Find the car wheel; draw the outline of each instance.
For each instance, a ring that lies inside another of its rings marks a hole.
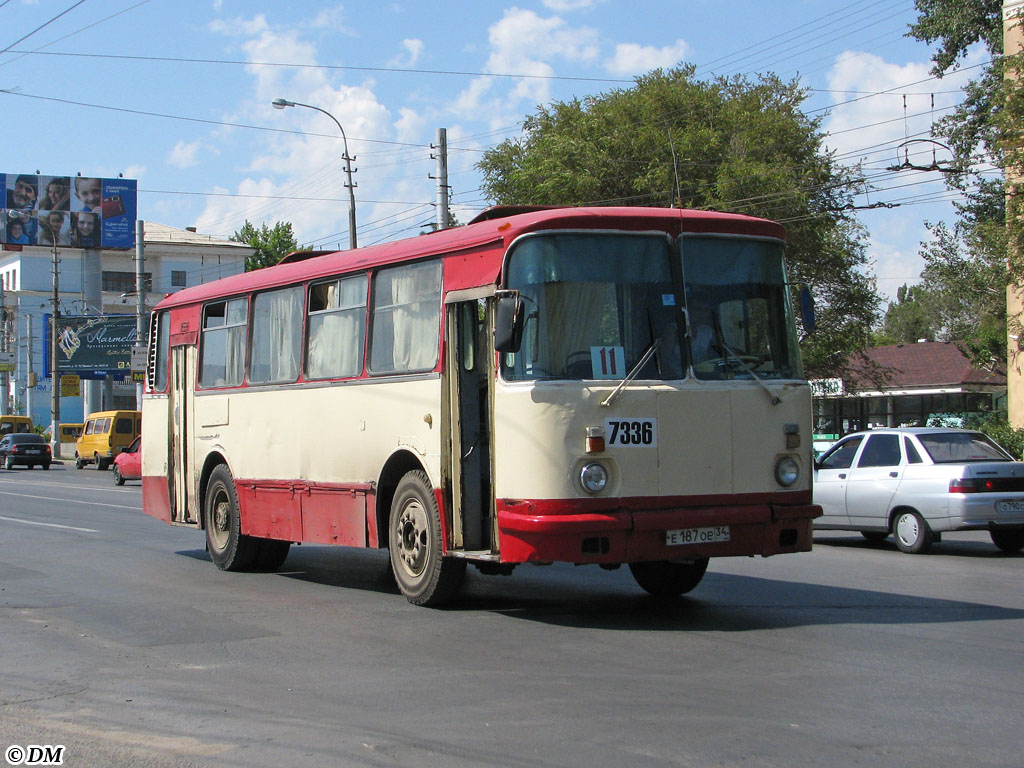
[[[50,468],[50,462],[44,462],[42,465],[43,469],[45,470],[49,470]]]
[[[867,541],[876,543],[884,541],[890,533],[881,531],[862,531],[859,532]]]
[[[441,604],[455,596],[465,575],[466,561],[443,557],[440,517],[434,494],[426,474],[421,471],[413,471],[406,474],[399,483],[392,502],[389,521],[389,554],[396,581],[401,591],[411,603],[424,606]]]
[[[253,567],[260,570],[275,571],[279,569],[289,554],[291,543],[287,541],[268,539],[258,539],[256,551],[253,563]]]
[[[892,529],[897,545],[901,551],[911,554],[923,554],[929,551],[934,539],[933,532],[927,523],[919,513],[913,510],[905,510],[896,514],[893,520]]]
[[[9,470],[13,470],[14,464],[12,458],[8,456],[5,460],[5,469]]]
[[[113,476],[114,484],[118,486],[123,486],[125,481],[123,477],[119,466],[115,464],[113,468]]]
[[[990,535],[993,542],[999,549],[1005,552],[1012,553],[1020,551],[1024,546],[1024,528],[999,529],[998,528],[990,530]]]
[[[665,561],[637,562],[629,564],[630,571],[639,586],[650,594],[660,597],[675,597],[692,591],[701,581],[708,567],[708,558],[703,558],[688,563]]]
[[[229,571],[243,571],[251,565],[256,553],[256,540],[240,533],[239,505],[235,486],[230,472],[223,463],[215,468],[211,474],[205,499],[204,511],[207,545],[212,560],[219,569]]]

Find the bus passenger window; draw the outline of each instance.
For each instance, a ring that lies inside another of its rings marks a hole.
[[[384,270],[377,273],[374,280],[374,302],[370,357],[370,370],[374,373],[396,373],[432,370],[438,358],[441,297],[441,263],[435,261]]]
[[[199,384],[204,387],[233,386],[242,384],[245,358],[245,334],[247,315],[247,299],[240,298],[209,304],[204,311]]]
[[[254,300],[252,343],[249,377],[250,383],[283,382],[294,382],[298,376],[301,345],[303,298],[303,287],[298,286],[290,288],[258,294]]]
[[[306,377],[312,379],[359,376],[362,371],[363,362],[366,314],[367,276],[364,274],[312,285],[309,296],[308,341],[306,364]]]

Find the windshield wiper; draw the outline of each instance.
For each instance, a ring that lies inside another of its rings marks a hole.
[[[655,338],[638,361],[619,384],[600,405],[603,407],[607,407],[611,405],[620,393],[631,381],[635,379],[644,366],[650,359],[657,348],[660,339]]]
[[[776,405],[780,403],[780,398],[777,392],[768,386],[757,374],[751,367],[747,365],[739,355],[725,342],[718,318],[716,314],[712,313],[713,324],[718,346],[732,357],[766,392],[770,396],[772,405]]]

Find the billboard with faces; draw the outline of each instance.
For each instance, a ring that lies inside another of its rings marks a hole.
[[[10,173],[0,175],[0,201],[3,221],[0,227],[0,243],[11,245],[65,246],[83,248],[133,248],[135,244],[135,223],[137,215],[137,181],[120,178],[112,179],[93,177]]]

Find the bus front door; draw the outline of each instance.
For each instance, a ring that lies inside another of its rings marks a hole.
[[[492,551],[492,520],[490,407],[493,358],[487,339],[486,302],[473,300],[448,305],[446,328],[448,335],[446,368],[448,387],[448,425],[450,437],[450,453],[447,457],[452,498],[454,539],[455,548],[470,552]]]
[[[171,383],[169,409],[168,442],[168,488],[170,499],[170,517],[173,524],[197,526],[199,520],[197,504],[192,491],[191,479],[194,475],[194,463],[190,443],[192,412],[192,398],[190,386],[195,380],[196,347],[187,345],[171,347]]]

